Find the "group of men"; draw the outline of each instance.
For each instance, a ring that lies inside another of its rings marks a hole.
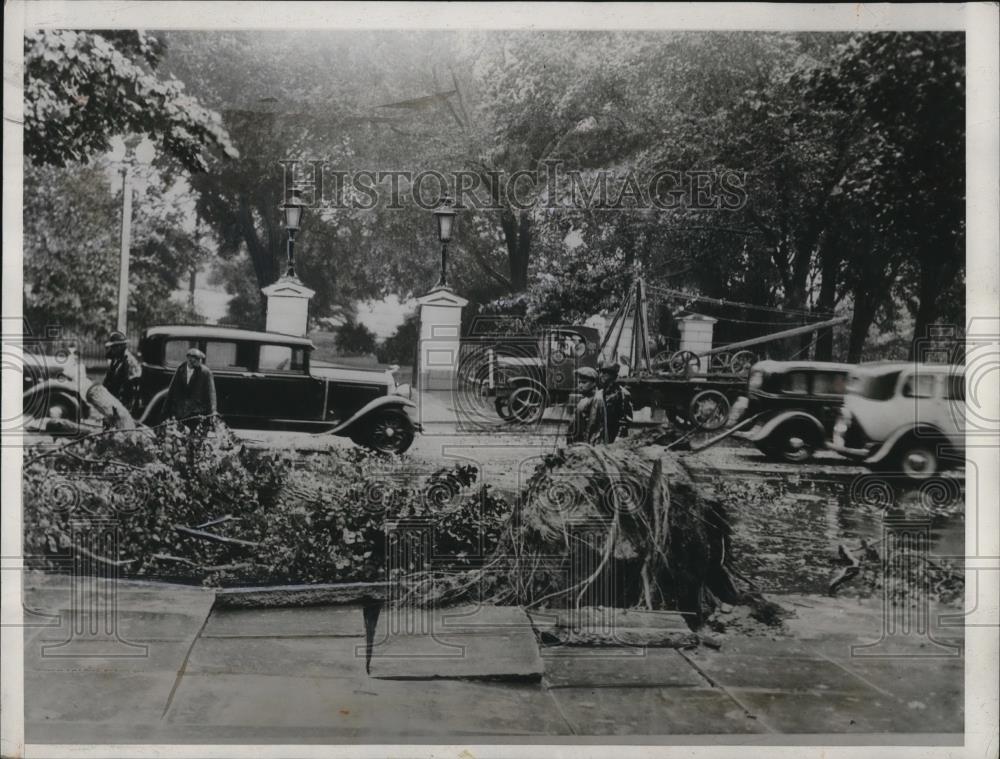
[[[216,413],[217,409],[214,378],[210,369],[204,365],[205,353],[193,347],[187,351],[185,363],[179,366],[172,379],[167,394],[164,418],[174,417],[180,420],[209,416]],[[142,410],[141,387],[142,368],[140,362],[128,349],[125,333],[114,331],[105,344],[108,367],[103,383],[105,389],[120,401],[133,416],[139,416]]]
[[[597,368],[583,367],[576,370],[577,388],[582,397],[577,404],[567,435],[567,443],[611,444],[619,437],[626,436],[633,417],[632,401],[629,392],[618,381],[620,367],[619,363],[610,363]]]

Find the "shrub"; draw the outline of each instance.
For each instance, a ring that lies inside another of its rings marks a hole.
[[[376,335],[364,325],[349,320],[339,328],[335,340],[335,345],[338,352],[343,355],[366,355],[376,352]]]

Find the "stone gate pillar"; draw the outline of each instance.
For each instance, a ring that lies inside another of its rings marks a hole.
[[[679,349],[683,351],[690,351],[699,355],[711,350],[713,343],[713,325],[717,322],[715,318],[699,314],[691,314],[679,319],[680,343]],[[710,357],[702,357],[699,362],[699,372],[707,375],[710,362]]]
[[[267,298],[266,330],[290,335],[305,336],[308,330],[308,304],[315,291],[303,285],[297,277],[282,276],[277,281],[261,290]]]
[[[418,364],[416,375],[419,391],[436,390],[451,390],[454,385],[458,365],[461,329],[462,310],[468,302],[446,286],[438,286],[417,300],[419,307],[419,341]]]

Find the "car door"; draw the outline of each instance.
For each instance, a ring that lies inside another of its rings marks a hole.
[[[209,338],[200,341],[199,347],[205,354],[205,364],[212,372],[215,385],[218,411],[231,427],[252,427],[255,406],[253,389],[250,384],[256,346],[253,342]]]
[[[832,431],[840,412],[846,385],[847,375],[846,371],[817,371],[812,374],[811,383],[811,402],[812,412],[821,423],[828,434]]]
[[[324,411],[324,397],[327,391],[325,380],[309,376],[305,347],[273,344],[260,344],[254,382],[254,410],[260,426],[283,429],[306,429],[323,425],[326,421]]]

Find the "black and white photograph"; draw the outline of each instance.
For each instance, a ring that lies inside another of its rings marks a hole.
[[[551,3],[7,2],[4,51],[3,431],[3,756],[552,756],[729,755],[995,757],[998,749],[1000,346],[998,4],[918,5]]]

